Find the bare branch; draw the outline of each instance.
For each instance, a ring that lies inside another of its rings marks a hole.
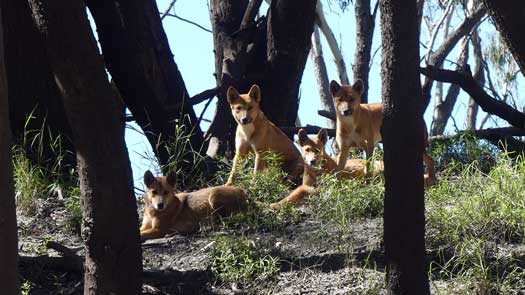
[[[337,41],[324,16],[322,5],[319,0],[316,7],[316,22],[326,39],[329,46],[334,57],[336,66],[338,70],[339,78],[341,83],[347,85],[349,84],[348,74],[347,74],[345,62],[340,49],[338,45]]]
[[[257,14],[262,3],[262,0],[251,0],[249,3],[242,20],[241,23],[240,30],[246,29],[254,20]]]
[[[316,77],[322,107],[325,111],[334,112],[335,108],[333,102],[332,97],[329,90],[329,81],[327,73],[326,65],[324,59],[318,26],[316,24],[314,28],[314,32],[312,35],[312,40],[311,57],[314,67],[314,73]],[[327,121],[327,126],[330,128],[335,128],[335,120],[329,119]]]
[[[306,130],[304,131],[308,134],[317,134],[321,128],[322,127],[311,125],[308,125],[300,127],[290,126],[284,126],[279,128],[285,133],[288,134],[295,134],[301,129]],[[331,128],[325,128],[328,132],[328,136],[331,137],[335,137],[335,129]]]
[[[162,14],[161,12],[161,20],[162,20],[167,16],[169,12],[173,7],[176,1],[177,0],[172,0],[168,6]]]
[[[335,112],[330,112],[323,110],[318,110],[318,115],[322,116],[329,119],[336,120],[336,116]]]
[[[426,62],[428,64],[432,51],[433,45],[440,28],[443,23],[451,14],[455,1],[449,0],[447,6],[445,10],[438,21],[434,26],[432,31],[430,35],[429,41],[427,45]]]
[[[485,112],[493,114],[505,120],[515,127],[521,128],[525,128],[525,114],[513,108],[507,104],[494,98],[487,94],[484,90],[476,81],[472,76],[469,66],[467,64],[465,71],[463,72],[440,69],[433,66],[429,66],[425,68],[420,68],[421,73],[431,79],[439,81],[457,84],[473,98]]]
[[[175,14],[168,13],[165,15],[170,16],[176,18],[182,21],[186,22],[195,26],[207,32],[212,33],[214,33],[209,29],[208,29],[201,25],[195,22],[181,17]]]

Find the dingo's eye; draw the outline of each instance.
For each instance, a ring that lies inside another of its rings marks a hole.
[[[307,152],[311,152],[312,151],[311,148],[306,148],[305,151]]]
[[[153,189],[152,194],[157,195],[157,191],[155,189],[154,191]]]
[[[239,106],[238,107],[237,105],[236,110],[238,113],[241,109],[241,107]]]

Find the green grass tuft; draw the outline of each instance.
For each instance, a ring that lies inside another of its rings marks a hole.
[[[227,283],[254,284],[259,281],[263,281],[274,278],[279,270],[279,259],[262,250],[265,247],[260,247],[256,242],[243,237],[239,238],[232,236],[222,236],[214,239],[213,244],[209,249],[210,267],[217,284],[218,283]]]

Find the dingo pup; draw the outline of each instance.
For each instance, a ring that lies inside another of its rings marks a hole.
[[[382,103],[361,104],[361,97],[364,88],[362,80],[358,79],[353,85],[339,85],[334,79],[330,83],[330,91],[334,99],[334,103],[336,111],[336,119],[337,123],[336,134],[336,141],[339,146],[340,150],[337,160],[337,166],[339,170],[343,169],[348,157],[348,151],[350,147],[355,147],[364,149],[367,161],[367,175],[370,169],[368,160],[372,157],[375,145],[382,139],[380,130],[382,121]],[[428,175],[425,176],[425,185],[431,185],[436,181],[434,163],[433,159],[423,151],[423,160],[428,169]]]
[[[337,171],[337,162],[327,154],[325,148],[328,139],[328,135],[326,129],[322,128],[315,137],[308,137],[307,133],[301,128],[298,133],[298,142],[301,147],[301,152],[304,162],[303,182],[301,186],[292,191],[289,196],[269,206],[273,209],[278,209],[283,205],[287,203],[297,205],[301,204],[307,196],[313,193],[314,189],[317,184],[317,177],[325,173],[333,173]],[[337,172],[337,177],[346,179],[364,177],[365,175],[366,161],[362,159],[348,159],[343,170]],[[378,173],[383,170],[383,165],[381,161],[374,161],[374,173]]]
[[[171,173],[166,177],[154,177],[150,171],[146,171],[144,178],[144,182],[147,188],[145,199],[144,217],[140,231],[141,240],[160,238],[165,236],[166,234],[175,232],[181,234],[186,234],[197,230],[200,222],[209,219],[214,215],[224,216],[223,217],[232,215],[241,211],[246,207],[248,199],[246,193],[240,188],[223,186],[206,188],[194,192],[186,193],[175,193],[174,189],[175,181],[175,174]]]
[[[265,153],[269,151],[273,151],[281,156],[283,161],[283,170],[289,174],[292,179],[299,177],[303,167],[302,159],[299,152],[290,139],[276,126],[266,118],[260,107],[261,95],[258,85],[253,85],[247,94],[239,94],[235,88],[229,87],[227,91],[227,98],[230,105],[232,114],[236,122],[238,123],[235,140],[236,144],[236,153],[233,160],[232,169],[226,185],[230,185],[234,182],[240,157],[245,156],[251,149],[255,154],[255,162],[254,173],[262,170],[266,168],[266,163],[263,158]]]

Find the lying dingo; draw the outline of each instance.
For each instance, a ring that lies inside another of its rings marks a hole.
[[[248,199],[246,194],[242,189],[229,186],[225,186],[211,187],[188,193],[175,193],[174,189],[175,181],[175,174],[171,173],[166,177],[154,177],[150,171],[146,171],[144,178],[144,182],[147,188],[143,221],[140,231],[141,240],[160,238],[169,233],[173,233],[186,234],[197,230],[200,222],[209,219],[214,215],[223,216],[229,216],[245,209]]]

